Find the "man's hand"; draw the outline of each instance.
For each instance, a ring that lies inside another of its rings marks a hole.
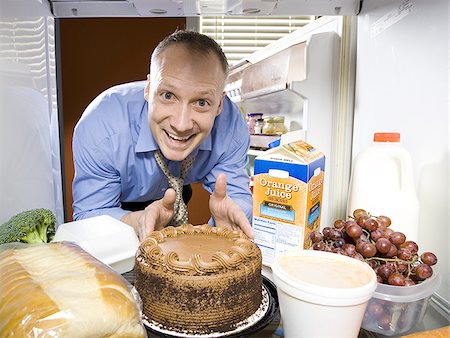
[[[167,189],[162,199],[154,202],[147,206],[144,210],[131,212],[123,216],[121,220],[133,227],[140,241],[143,241],[150,232],[163,229],[169,222],[172,218],[174,213],[174,206],[176,198],[176,191],[170,188],[171,189]]]
[[[244,212],[226,193],[226,175],[222,173],[217,176],[214,192],[210,197],[209,204],[210,210],[217,226],[225,226],[235,230],[238,226],[250,239],[254,237],[252,228]]]

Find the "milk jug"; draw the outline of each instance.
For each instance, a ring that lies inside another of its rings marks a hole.
[[[390,216],[392,223],[390,227],[395,231],[403,232],[408,240],[418,241],[419,202],[415,190],[413,175],[412,159],[409,153],[400,143],[400,133],[375,133],[373,144],[359,153],[355,159],[350,182],[347,209],[347,215],[351,215],[355,209],[364,209],[372,215],[377,216],[381,215]]]

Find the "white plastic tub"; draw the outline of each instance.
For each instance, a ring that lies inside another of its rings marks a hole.
[[[287,252],[277,255],[272,267],[274,282],[277,287],[281,316],[283,323],[285,337],[357,337],[360,330],[361,324],[366,307],[377,286],[376,276],[372,268],[367,264],[355,259],[333,253],[311,250],[297,250]]]

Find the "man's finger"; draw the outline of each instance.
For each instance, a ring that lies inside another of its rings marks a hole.
[[[251,239],[253,239],[254,235],[252,227],[247,218],[245,214],[242,210],[238,210],[240,211],[235,213],[235,224],[239,226],[242,231]]]
[[[225,174],[221,173],[217,176],[216,180],[215,189],[214,187],[213,197],[220,199],[222,199],[226,197],[226,178]]]
[[[170,188],[168,189],[167,189],[164,195],[162,200],[162,204],[163,208],[169,211],[174,211],[174,207],[176,199],[176,193],[174,189]]]

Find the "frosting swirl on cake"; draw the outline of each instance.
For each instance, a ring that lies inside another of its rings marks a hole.
[[[243,262],[250,259],[256,255],[255,250],[255,246],[241,231],[233,231],[224,227],[212,227],[207,224],[199,226],[195,226],[188,224],[177,228],[170,226],[163,229],[163,230],[150,233],[141,244],[137,253],[137,259],[143,264],[147,264],[161,267],[174,272],[200,275],[220,272],[221,270],[228,271],[237,267]]]

